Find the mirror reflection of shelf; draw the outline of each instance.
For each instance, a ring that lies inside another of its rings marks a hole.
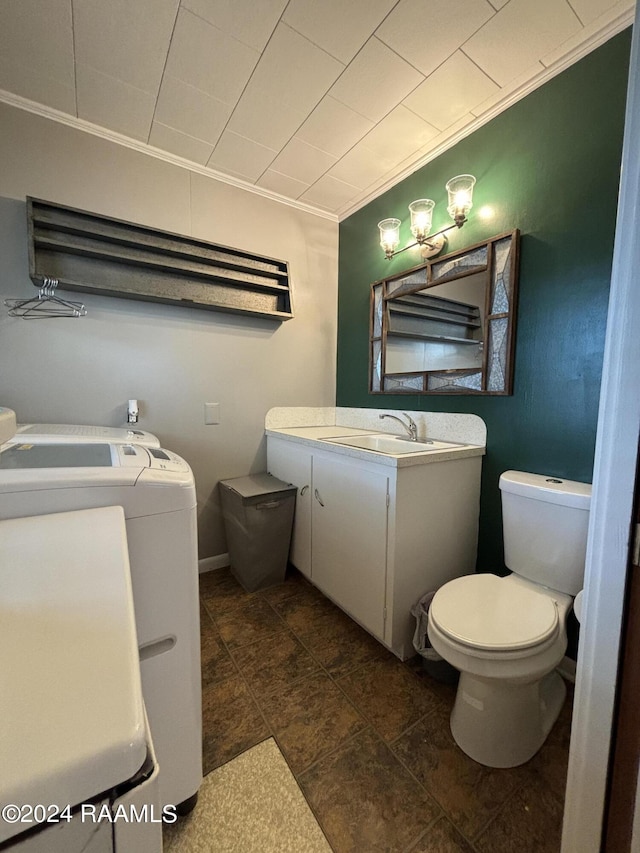
[[[458,343],[478,343],[482,335],[482,326],[479,306],[436,296],[429,296],[419,293],[398,297],[393,302],[387,301],[389,316],[388,334],[400,337],[409,337],[422,340]]]
[[[417,340],[421,340],[439,343],[445,343],[459,345],[473,345],[478,346],[482,341],[469,338],[460,338],[441,335],[415,333],[398,331],[394,331],[389,334],[396,338],[403,338]]]

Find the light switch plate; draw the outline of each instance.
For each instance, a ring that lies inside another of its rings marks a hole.
[[[204,421],[205,425],[220,424],[220,403],[204,403]]]

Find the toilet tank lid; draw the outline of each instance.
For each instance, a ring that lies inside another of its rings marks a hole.
[[[499,486],[502,491],[520,495],[530,499],[538,500],[574,508],[588,510],[590,506],[591,492],[591,484],[553,477],[548,475],[540,475],[510,470],[503,473],[500,478]]]

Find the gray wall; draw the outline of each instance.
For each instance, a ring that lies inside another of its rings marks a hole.
[[[25,321],[0,315],[0,404],[15,409],[21,422],[95,423],[116,426],[124,423],[128,398],[141,400],[140,427],[159,435],[164,445],[185,457],[195,472],[198,497],[201,558],[218,555],[226,550],[216,487],[218,480],[264,469],[266,460],[263,433],[264,415],[271,406],[327,406],[335,403],[335,377],[338,227],[336,223],[29,113],[0,104],[0,298],[36,295],[28,275],[25,199],[28,195],[290,261],[294,318],[281,324],[256,318],[66,292],[61,295],[86,302],[88,316],[82,319]],[[221,425],[204,426],[204,402],[221,403]]]

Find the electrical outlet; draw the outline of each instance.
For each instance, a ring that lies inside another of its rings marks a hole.
[[[204,403],[204,423],[207,425],[220,424],[220,403]]]

